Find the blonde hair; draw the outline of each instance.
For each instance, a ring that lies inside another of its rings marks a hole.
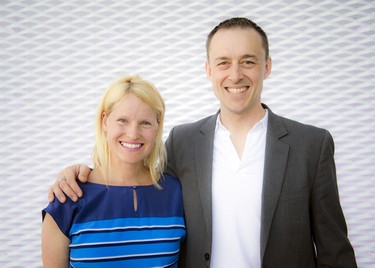
[[[110,171],[110,151],[106,136],[102,126],[103,114],[109,115],[117,104],[121,102],[128,94],[132,93],[152,108],[155,112],[157,117],[158,127],[154,148],[152,149],[148,158],[144,160],[144,165],[149,169],[153,183],[157,188],[161,188],[158,182],[164,169],[166,161],[166,152],[164,144],[162,140],[165,109],[165,104],[160,94],[153,84],[143,79],[138,75],[130,75],[121,78],[109,85],[101,99],[98,106],[95,124],[96,141],[93,152],[93,162],[94,168],[98,168],[101,172],[106,184],[108,183]]]

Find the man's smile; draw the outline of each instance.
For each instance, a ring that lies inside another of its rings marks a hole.
[[[225,87],[226,90],[231,93],[236,94],[246,92],[244,91],[248,90],[249,87],[247,86],[245,87]]]

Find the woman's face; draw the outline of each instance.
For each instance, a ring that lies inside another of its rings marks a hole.
[[[154,147],[158,129],[157,113],[148,105],[132,93],[129,93],[121,102],[116,105],[110,114],[103,113],[102,127],[106,133],[107,142],[108,142],[110,150],[112,162],[117,161],[122,164],[143,165],[145,159],[149,156]]]

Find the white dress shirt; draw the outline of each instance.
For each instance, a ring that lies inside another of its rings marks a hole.
[[[267,126],[268,113],[266,109],[266,114],[248,133],[242,159],[240,159],[234,146],[231,140],[229,131],[221,124],[219,114],[216,126],[214,142],[212,181],[212,218],[213,236],[211,258],[211,268],[226,268],[231,267],[242,268],[260,268],[261,263],[260,256],[260,236],[261,202]]]

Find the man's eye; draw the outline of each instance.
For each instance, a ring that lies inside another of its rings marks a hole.
[[[219,66],[223,66],[228,65],[228,62],[224,61],[225,62],[219,62],[218,64]]]
[[[121,118],[117,120],[119,123],[123,123],[123,124],[127,123],[127,120],[125,119],[121,119]]]
[[[230,67],[230,63],[227,61],[222,61],[224,62],[220,62],[217,64],[217,68],[224,70],[229,68]]]
[[[243,61],[242,64],[246,66],[251,66],[255,65],[255,62],[251,61]]]

